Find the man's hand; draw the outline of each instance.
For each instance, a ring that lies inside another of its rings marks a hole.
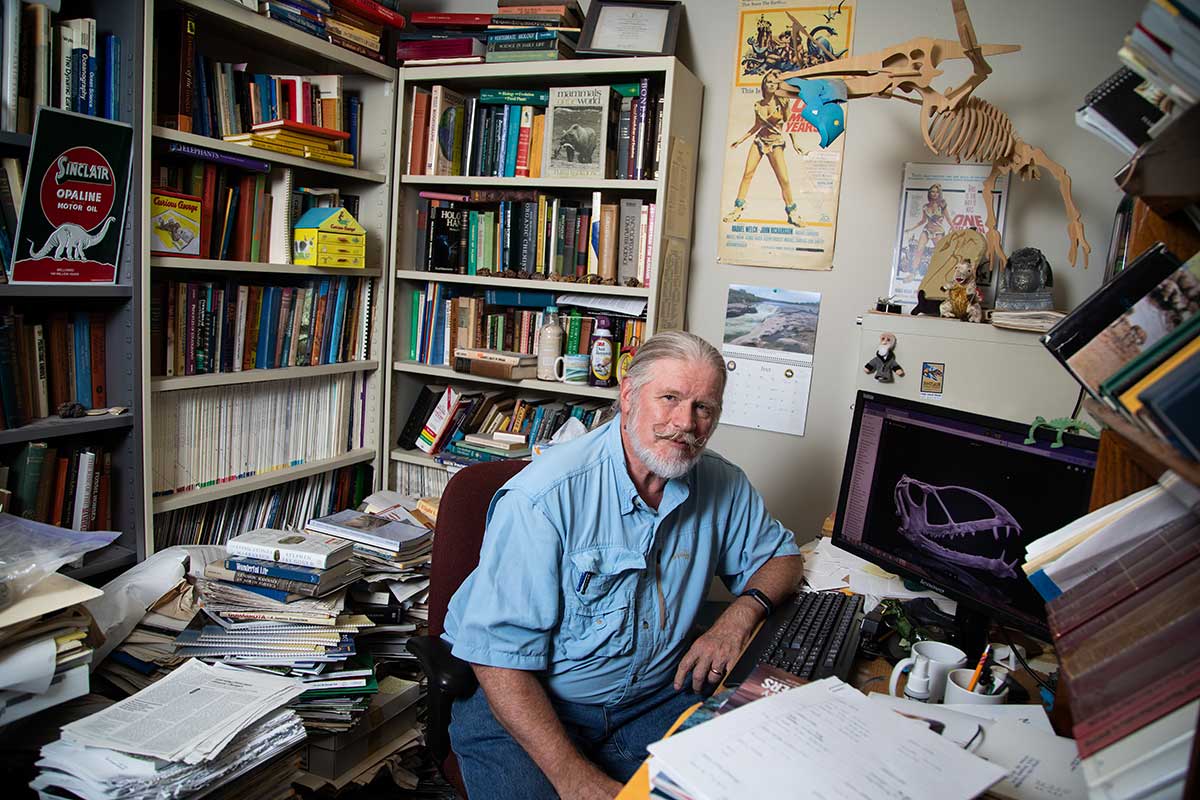
[[[713,626],[695,642],[681,660],[674,679],[675,690],[681,689],[686,681],[688,672],[692,673],[691,683],[696,692],[700,692],[705,682],[719,683],[733,665],[749,641],[762,616],[761,608],[753,599],[739,598],[721,615]]]

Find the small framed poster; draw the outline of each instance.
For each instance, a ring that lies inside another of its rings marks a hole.
[[[647,0],[641,2],[622,0],[591,0],[576,52],[585,55],[674,56],[681,12],[681,3],[677,0]]]
[[[53,284],[78,283],[113,284],[117,282],[130,179],[133,131],[129,124],[41,106],[37,111],[22,200],[13,247],[12,283]]]

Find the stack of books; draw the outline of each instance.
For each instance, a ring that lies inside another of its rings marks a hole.
[[[1183,265],[1160,243],[1134,260],[1129,266],[1070,313],[1044,336],[1042,341],[1093,398],[1146,433],[1168,443],[1189,459],[1200,460],[1200,420],[1195,413],[1200,397],[1200,254]]]
[[[497,378],[504,380],[518,380],[536,378],[538,356],[517,352],[509,352],[493,349],[480,349],[469,347],[456,347],[453,352],[454,358],[453,363],[454,371],[481,377]]]
[[[488,38],[485,60],[490,63],[524,61],[556,60],[574,57],[578,39],[584,17],[578,2],[539,5],[526,3],[522,0],[499,0],[497,13],[493,15],[488,28],[491,34]]]
[[[343,510],[331,515],[309,521],[306,527],[308,531],[339,541],[347,548],[351,548],[358,558],[367,558],[376,566],[393,566],[427,558],[432,549],[432,530],[411,517],[398,519],[350,510]]]
[[[344,166],[354,166],[354,154],[343,150],[344,144],[351,136],[350,132],[286,119],[274,119],[253,124],[249,133],[232,134],[222,137],[226,141],[270,150],[298,157]]]
[[[1060,675],[1071,698],[1073,730],[1090,796],[1117,798],[1182,796],[1200,701],[1200,653],[1194,633],[1200,621],[1200,526],[1190,510],[1200,499],[1200,491],[1169,473],[1158,485],[1089,515],[1072,527],[1101,528],[1102,549],[1085,537],[1056,561],[1068,561],[1075,574],[1083,577],[1047,603],[1048,620],[1061,666]],[[1087,550],[1088,558],[1071,556]]]
[[[386,62],[384,47],[390,33],[405,28],[405,19],[400,13],[373,0],[264,0],[258,3],[260,14],[279,21],[307,34],[326,40],[343,48],[380,62]]]
[[[306,597],[323,597],[357,580],[363,572],[363,566],[352,558],[352,546],[342,539],[268,529],[258,529],[230,539],[226,546],[227,556],[223,562],[211,562],[205,568],[205,577],[215,581],[226,582],[276,601],[287,602]]]
[[[1125,38],[1118,55],[1127,66],[1162,90],[1179,107],[1175,110],[1190,108],[1200,97],[1200,6],[1193,0],[1147,0],[1139,21]]]
[[[432,12],[414,12],[409,16],[413,29],[399,35],[394,54],[397,62],[405,67],[482,63],[486,52],[487,28],[491,20],[491,14]]]

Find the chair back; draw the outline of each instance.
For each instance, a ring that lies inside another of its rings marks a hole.
[[[488,508],[497,491],[529,462],[515,460],[479,463],[461,470],[451,478],[440,499],[432,553],[430,592],[428,604],[430,635],[439,636],[443,633],[445,616],[449,601],[461,584],[477,565],[485,527]]]

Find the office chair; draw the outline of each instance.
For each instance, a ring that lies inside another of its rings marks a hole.
[[[488,508],[497,490],[526,465],[526,461],[502,461],[477,464],[463,469],[451,478],[441,497],[433,542],[430,590],[428,602],[428,636],[410,638],[406,647],[416,658],[428,679],[426,743],[443,776],[463,798],[467,797],[456,757],[451,750],[448,729],[454,698],[470,696],[477,686],[476,678],[469,664],[452,655],[450,648],[441,638],[448,604],[452,596],[478,563]]]

